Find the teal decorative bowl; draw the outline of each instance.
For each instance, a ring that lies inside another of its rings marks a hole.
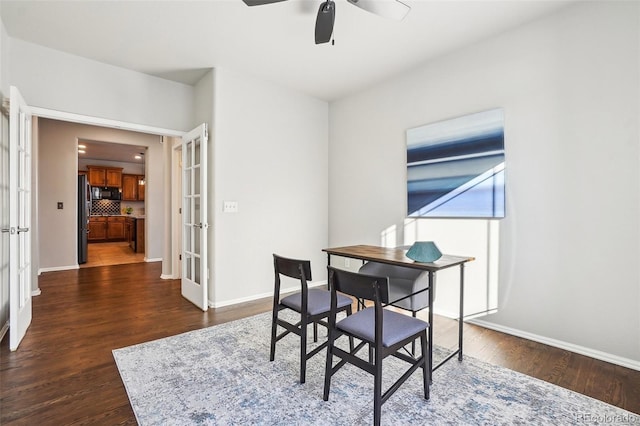
[[[420,242],[416,241],[409,249],[406,254],[407,257],[417,262],[426,263],[434,262],[440,258],[442,254],[433,241],[426,241]]]

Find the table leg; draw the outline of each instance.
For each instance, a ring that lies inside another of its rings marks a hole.
[[[462,362],[463,356],[463,334],[464,302],[464,264],[460,264],[460,295],[459,318],[459,337],[458,335],[459,340],[458,345],[459,347],[458,360]]]
[[[429,280],[428,301],[429,306],[428,317],[428,321],[429,325],[428,330],[428,342],[429,364],[429,382],[432,383],[433,369],[433,304],[434,282],[434,272],[429,270],[428,276]]]

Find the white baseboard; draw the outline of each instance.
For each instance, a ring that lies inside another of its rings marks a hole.
[[[39,288],[36,289],[32,291],[32,296],[37,296],[41,295],[41,289]]]
[[[234,299],[226,301],[218,302],[213,302],[209,300],[208,304],[210,308],[218,308],[236,304],[248,302],[256,300],[267,297],[273,297],[273,291],[270,292],[256,295],[243,298]],[[327,282],[325,279],[324,281],[320,281],[308,283],[308,288],[323,286],[327,286]],[[281,293],[285,293],[290,292],[297,291],[301,288],[298,286],[293,286],[286,288],[281,288]]]
[[[146,258],[145,256],[144,261],[147,262],[160,262],[164,259],[160,258]]]
[[[475,320],[469,320],[468,322],[479,326],[541,343],[590,357],[635,370],[640,371],[640,361],[622,357],[604,352],[543,336],[508,327],[477,319]]]
[[[67,270],[79,269],[81,267],[80,266],[76,264],[77,265],[62,266],[52,267],[40,268],[38,274],[39,275],[44,272],[62,271]]]
[[[175,279],[173,275],[171,274],[161,274],[160,279]]]

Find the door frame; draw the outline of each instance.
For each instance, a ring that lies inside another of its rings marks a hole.
[[[103,118],[80,114],[65,112],[47,108],[37,107],[30,107],[32,113],[34,117],[51,119],[82,124],[105,127],[171,137],[180,138],[188,132],[179,130],[163,128],[128,122]],[[162,259],[162,270],[172,270],[172,275],[161,275],[161,278],[168,279],[172,278],[173,271],[172,269],[173,259]],[[165,235],[171,235],[172,230],[171,222],[176,219],[173,215],[165,216],[164,227]],[[167,151],[166,148],[163,160],[166,172],[164,173],[171,173],[171,182],[175,179],[170,167],[171,162],[171,158],[167,158]],[[32,248],[32,252],[37,252],[39,244],[39,236],[36,231]],[[34,295],[39,294],[38,279],[32,281],[32,291]],[[35,209],[32,213],[32,225],[35,225],[35,230],[39,229],[37,221],[37,212]],[[36,260],[38,264],[34,265],[34,270],[39,270],[39,258],[32,256],[32,259]],[[37,170],[38,164],[33,164],[33,171]],[[165,242],[172,240],[165,238]],[[36,187],[36,199],[38,189]]]
[[[181,263],[182,241],[182,221],[181,217],[182,199],[182,139],[177,138],[172,142],[171,153],[171,172],[172,176],[171,183],[172,186],[171,199],[172,250],[171,249],[172,279],[181,279],[182,275]]]

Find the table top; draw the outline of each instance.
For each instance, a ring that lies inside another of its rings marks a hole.
[[[430,271],[436,271],[463,264],[476,259],[474,257],[462,256],[458,256],[443,254],[441,258],[433,262],[425,263],[415,261],[406,257],[407,248],[399,247],[393,248],[365,245],[350,246],[322,249],[328,254],[394,265]]]

